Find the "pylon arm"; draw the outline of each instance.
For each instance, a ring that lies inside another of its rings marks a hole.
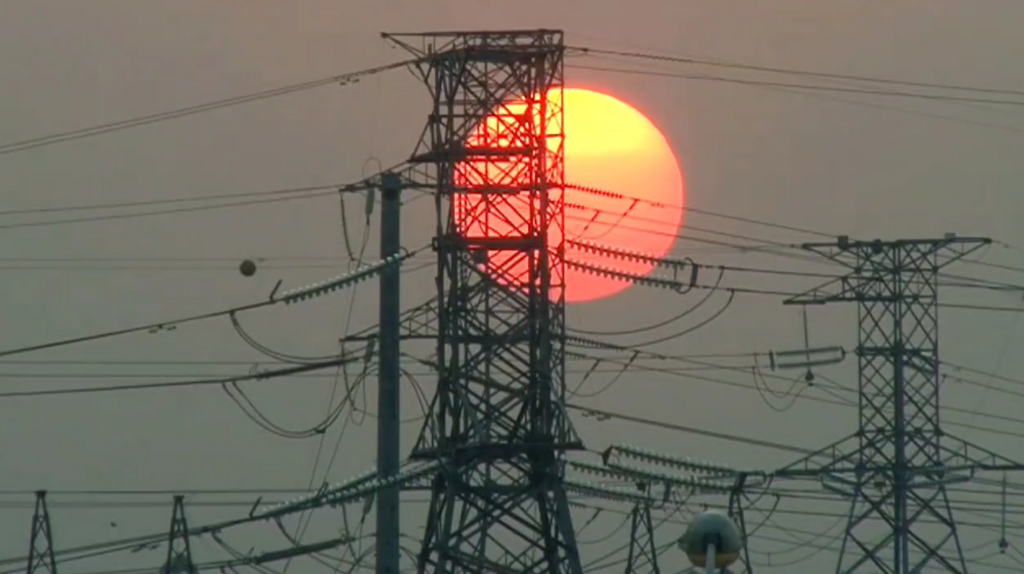
[[[714,482],[710,479],[688,476],[678,476],[630,467],[625,465],[610,463],[605,466],[601,466],[575,462],[570,465],[576,470],[620,480],[629,480],[636,483],[642,483],[650,485],[656,484],[665,485],[667,498],[669,489],[680,488],[685,489],[692,494],[725,493],[730,490],[730,485]]]
[[[266,552],[234,560],[218,562],[210,564],[204,564],[202,569],[211,568],[231,568],[239,566],[259,565],[326,551],[353,542],[353,538],[347,536],[320,542],[293,546],[286,549]]]
[[[708,288],[706,287],[672,279],[648,275],[644,276],[627,273],[601,266],[569,260],[563,262],[568,267],[594,275],[645,286],[671,290],[683,294],[687,293],[694,288]]]
[[[590,496],[616,502],[624,502],[636,505],[653,505],[661,501],[643,491],[631,490],[567,479],[563,482],[567,491],[586,496]]]
[[[950,251],[951,262],[966,256],[993,242],[988,237],[960,237],[950,233],[941,238],[904,239],[885,241],[879,239],[871,240],[859,240],[851,239],[847,236],[840,236],[834,242],[810,242],[801,244],[801,248],[845,265],[852,267],[852,262],[845,260],[844,256],[861,252],[875,254],[885,248],[912,248],[923,256],[942,251]]]
[[[415,484],[419,481],[429,477],[440,469],[440,463],[431,461],[408,464],[392,477],[380,478],[376,471],[371,471],[324,489],[312,495],[270,507],[252,514],[251,520],[255,521],[272,519],[299,512],[328,505],[334,506],[344,504],[370,496],[383,487],[392,487],[396,485],[403,487]]]
[[[602,255],[617,259],[622,259],[651,264],[657,267],[678,271],[688,267],[692,270],[691,283],[695,283],[699,267],[692,259],[688,258],[681,259],[662,257],[647,253],[605,245],[592,241],[567,238],[566,242],[568,246],[581,251]]]
[[[661,453],[626,445],[612,445],[602,454],[602,458],[606,465],[612,460],[624,458],[630,458],[641,462],[680,469],[710,476],[732,476],[736,474],[737,470],[727,465],[698,460]]]
[[[889,281],[892,276],[901,275],[911,277],[922,268],[929,268],[935,271],[966,256],[991,243],[991,238],[959,237],[949,233],[942,239],[917,239],[886,241],[856,241],[842,235],[836,243],[806,243],[801,246],[847,267],[853,272],[783,301],[788,305],[824,304],[831,302],[842,302],[881,303],[894,302],[902,297],[890,289]]]
[[[279,295],[275,300],[290,304],[310,299],[351,286],[376,276],[392,266],[400,266],[403,262],[417,254],[421,250],[416,250],[396,256],[386,258],[376,263],[364,266],[353,272],[333,278],[315,283],[311,285],[286,291]]]

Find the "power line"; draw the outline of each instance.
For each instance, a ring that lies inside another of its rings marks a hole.
[[[0,155],[4,155],[37,148],[86,138],[211,111],[337,84],[343,85],[364,77],[395,69],[406,67],[416,63],[420,59],[411,59],[385,65],[284,86],[276,88],[163,112],[93,126],[9,143],[0,145]]]
[[[228,266],[220,265],[99,265],[94,264],[84,265],[15,265],[0,263],[0,270],[9,271],[50,271],[94,273],[99,272],[130,272],[147,271],[170,272],[197,272],[201,271],[238,273],[237,264],[245,259],[251,259],[258,263],[268,259],[241,256],[228,260],[232,264]],[[266,270],[297,270],[328,269],[337,270],[346,259],[340,258],[331,258],[339,264],[320,263],[288,264],[259,264],[259,269]],[[415,266],[403,269],[402,272],[406,274],[422,270],[435,264],[426,260]]]
[[[566,408],[603,417],[631,422],[671,430],[734,442],[800,454],[811,454],[816,452],[810,449],[782,443],[738,435],[720,432],[673,423],[666,422],[640,416],[569,403]]]
[[[975,86],[958,84],[934,83],[838,73],[805,70],[799,69],[728,62],[691,57],[662,55],[644,52],[615,50],[585,47],[574,47],[573,49],[589,54],[616,56],[638,59],[725,68],[826,79],[841,80],[955,91],[960,91],[1024,97],[1024,90],[1016,90]]]
[[[265,191],[222,193],[198,196],[136,201],[76,205],[55,207],[18,209],[0,211],[0,216],[24,215],[33,214],[86,211],[140,207],[219,200],[297,194],[344,188],[351,184],[329,184],[278,189]]]
[[[597,225],[613,228],[620,228],[638,232],[733,248],[741,252],[750,251],[802,261],[821,263],[837,263],[828,259],[813,258],[798,251],[803,246],[777,242],[741,235],[712,230],[695,229],[708,233],[758,242],[754,245],[746,245],[723,241],[695,237],[679,231],[663,231],[649,227],[632,226],[620,221],[622,214],[609,212],[601,209],[580,207],[594,213],[610,215],[617,219],[615,223],[608,223],[597,219],[565,215],[566,220],[585,222],[589,225]],[[943,282],[941,286],[948,287],[979,289],[993,291],[1016,292],[1024,291],[1024,285],[996,282],[959,275],[943,273],[939,277],[967,281],[971,283],[957,283]],[[1024,308],[1017,307],[993,306],[953,303],[940,303],[939,306],[944,307],[984,311],[1024,313]],[[568,186],[579,190],[604,196],[648,203],[657,207],[683,209],[678,206],[666,206],[659,203],[612,192],[577,186]],[[732,270],[783,275],[812,275],[807,273],[782,270],[771,270],[736,267]],[[737,291],[753,294],[793,296],[798,294],[778,291],[741,288]],[[665,226],[663,221],[633,215],[633,218],[641,222]],[[716,267],[725,269],[730,266],[716,266],[702,265],[702,267]],[[687,226],[683,228],[693,230],[693,226]],[[839,279],[838,275],[831,278]]]
[[[1005,100],[964,96],[957,96],[899,91],[890,91],[860,88],[793,83],[725,77],[719,76],[636,69],[581,65],[572,65],[566,67],[593,71],[697,81],[704,81],[811,91],[837,92],[887,97],[983,104],[1006,106],[1024,106],[1024,100]]]
[[[223,310],[199,314],[169,321],[151,323],[143,325],[108,331],[77,337],[58,340],[45,343],[12,349],[0,352],[0,357],[4,357],[58,348],[88,342],[92,342],[132,334],[144,332],[156,332],[174,329],[181,325],[226,316],[275,304],[277,300],[267,300]]]
[[[570,360],[606,363],[619,366],[615,368],[570,368],[566,370],[567,374],[620,374],[625,370],[669,375],[749,391],[758,389],[753,386],[697,373],[704,371],[730,371],[746,373],[753,367],[741,365],[722,365],[700,361],[698,356],[667,356],[645,351],[641,353],[663,360],[673,360],[698,365],[690,368],[672,368],[641,364],[634,362],[628,364],[611,357],[569,357]],[[172,378],[201,380],[205,377],[207,381],[200,384],[210,384],[226,379],[228,375],[171,373],[151,374],[117,373],[65,374],[43,373],[0,373],[0,378],[14,378],[27,379],[40,378],[63,379],[135,379]],[[966,414],[996,420],[1021,423],[1018,419],[953,407],[945,407],[944,411]],[[99,392],[127,390],[146,390],[150,386],[117,385],[107,385],[100,387],[90,387],[81,392]],[[975,429],[990,433],[1020,437],[1024,434],[981,426],[949,421],[949,425]],[[794,397],[848,408],[852,403],[846,400],[836,400],[797,393]],[[73,389],[55,389],[42,393],[34,393],[30,396],[45,394],[53,395],[72,394],[79,391]],[[295,374],[292,378],[334,379],[335,375]],[[793,382],[780,376],[764,373],[763,377]],[[990,385],[964,379],[964,383],[990,388]],[[853,394],[853,390],[838,386],[832,390]],[[427,375],[431,372],[412,373],[417,376]],[[253,362],[238,362],[251,367]],[[0,392],[0,398],[5,398],[5,394]],[[169,384],[178,387],[178,382]]]
[[[271,306],[287,300],[273,297],[266,300],[216,311],[199,314],[167,321],[150,323],[143,325],[97,333],[2,351],[0,351],[0,358],[10,356],[51,349],[138,333],[147,332],[153,333],[175,329],[180,325],[222,317],[233,317],[239,313]],[[363,279],[359,273],[364,272],[374,273],[370,267],[358,270],[351,274],[331,280],[339,286],[344,283]],[[418,251],[406,253],[406,257],[414,256]],[[396,262],[383,262],[378,265],[390,265]],[[326,288],[324,285],[317,288]]]
[[[624,228],[639,232],[731,248],[743,253],[754,252],[818,264],[836,262],[802,253],[802,245],[773,241],[761,238],[686,225],[682,229],[754,242],[753,246],[692,236],[675,228],[663,221],[630,214],[631,219],[648,224],[673,228],[671,232],[643,227],[631,226],[622,222],[624,214],[583,206],[576,207],[599,215],[609,215],[616,219],[613,223],[567,215],[567,219],[613,228]],[[773,228],[831,238],[833,235],[816,230],[693,208],[681,205],[668,204],[617,192],[569,183],[566,188],[598,196],[645,204],[658,208],[671,209]],[[964,287],[997,291],[1024,291],[1024,285],[996,282],[947,273],[940,273],[941,278],[969,281],[977,284],[942,283],[947,287]],[[985,264],[976,260],[964,260],[970,263]],[[778,274],[782,275],[794,273],[780,270]]]
[[[299,187],[257,192],[241,192],[215,195],[127,202],[56,207],[52,208],[34,208],[1,212],[0,215],[17,215],[39,213],[68,212],[141,207],[207,201],[218,199],[269,196],[275,197],[197,206],[149,211],[69,218],[6,224],[0,225],[0,229],[6,229],[26,227],[38,227],[89,222],[128,219],[173,214],[190,213],[203,211],[323,197],[328,195],[365,192],[371,186],[375,176],[371,176],[354,183]],[[388,172],[403,168],[407,162],[402,162],[389,168]]]
[[[0,399],[22,398],[67,395],[108,393],[129,391],[162,389],[217,385],[250,381],[261,381],[334,367],[364,360],[361,356],[341,356],[337,359],[242,375],[205,379],[194,379],[177,381],[95,386],[88,387],[0,392]]]
[[[288,364],[280,361],[226,360],[200,360],[178,359],[173,360],[165,359],[146,360],[130,359],[62,359],[4,359],[0,364],[5,365],[77,365],[100,365],[104,366],[117,365],[139,366],[144,365],[151,366],[214,365],[237,366],[249,366],[256,362],[260,362],[264,364]],[[679,360],[694,359],[753,358],[760,354],[753,352],[737,352],[733,353],[700,353],[670,356]],[[591,360],[567,357],[567,360]]]
[[[211,205],[206,205],[121,214],[115,214],[69,218],[53,220],[0,224],[0,229],[7,229],[41,227],[70,224],[132,219],[177,214],[191,213],[264,204],[273,204],[291,201],[319,198],[338,194],[336,190],[324,192],[290,195],[291,196],[262,199],[257,199]]]
[[[748,391],[759,391],[756,381],[754,386],[733,381],[692,372],[684,372],[674,369],[645,365],[635,369],[645,372],[658,373]],[[813,387],[830,394],[833,398],[802,394],[803,391],[812,387],[808,386],[795,393],[791,390],[786,393],[787,397],[848,408],[856,405],[852,400],[846,399],[836,393],[855,395],[858,391],[835,384],[830,388],[819,386]],[[698,360],[664,355],[627,346],[610,345],[606,348],[611,348],[638,353],[652,357],[678,361],[708,367],[713,365],[724,371],[732,371],[757,377],[757,372],[754,367],[742,366],[718,365]],[[1024,433],[947,420],[947,425],[1024,439]],[[989,413],[984,413],[974,410],[945,406],[942,411],[1007,422],[1024,423],[1024,421]],[[618,365],[627,368],[634,369],[632,364],[612,358],[594,356],[592,360]],[[760,377],[792,383],[791,379],[763,372]],[[960,379],[963,383],[988,388],[992,387],[975,381]],[[994,389],[1006,392],[1002,389]]]

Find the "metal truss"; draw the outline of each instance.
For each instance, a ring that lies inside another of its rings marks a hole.
[[[624,574],[660,574],[660,569],[658,563],[658,551],[651,514],[651,504],[635,504],[630,514],[630,541]],[[644,490],[645,485],[639,487]]]
[[[582,446],[570,425],[564,408],[563,165],[561,95],[564,47],[560,31],[533,31],[391,35],[387,38],[422,57],[416,68],[432,95],[433,109],[413,162],[431,168],[435,186],[437,273],[437,353],[438,389],[412,457],[441,463],[432,481],[431,507],[418,565],[419,572],[479,572],[491,570],[582,574],[562,479],[562,452]]]
[[[940,239],[853,241],[841,236],[836,243],[808,244],[803,247],[849,267],[848,275],[789,300],[786,304],[856,303],[858,312],[859,425],[856,433],[782,470],[779,475],[819,475],[824,486],[851,499],[849,522],[836,568],[837,573],[907,574],[935,570],[958,573],[968,571],[945,487],[951,482],[969,480],[978,469],[1022,469],[1011,460],[941,432],[940,423],[940,388],[938,346],[938,270],[990,243],[989,239],[948,236]]]
[[[36,491],[35,511],[33,515],[29,551],[26,570],[26,574],[48,573],[57,574],[57,565],[54,555],[52,530],[50,517],[46,500],[46,491]]]
[[[564,231],[562,97],[564,44],[561,31],[520,31],[385,35],[420,58],[416,68],[434,100],[424,135],[411,161],[430,169],[436,207],[437,297],[437,352],[438,390],[410,458],[437,462],[440,466],[431,481],[432,499],[418,564],[418,572],[465,572],[502,571],[582,574],[562,476],[563,452],[582,447],[564,410]]]
[[[174,498],[172,515],[167,542],[167,556],[161,572],[163,574],[196,574],[197,570],[192,558],[188,524],[184,509],[184,496],[176,495]]]

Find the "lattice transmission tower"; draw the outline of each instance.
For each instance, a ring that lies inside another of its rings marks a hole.
[[[412,159],[429,174],[436,207],[437,299],[437,390],[411,458],[440,463],[431,480],[432,499],[418,562],[418,572],[497,572],[582,574],[563,478],[565,451],[582,447],[564,410],[564,230],[562,97],[564,43],[561,31],[537,31],[384,35],[422,59],[414,67],[428,88],[433,104],[424,135]]]
[[[848,267],[849,273],[828,284],[786,301],[790,304],[856,303],[858,314],[859,425],[856,433],[780,471],[780,475],[820,474],[822,485],[851,499],[850,515],[836,571],[840,573],[907,574],[925,571],[967,572],[966,563],[945,486],[967,480],[978,470],[1018,470],[1023,467],[999,455],[944,433],[940,427],[940,381],[938,301],[939,275],[942,268],[991,243],[989,239],[948,236],[940,239],[881,241],[854,241],[842,236],[836,243],[807,244],[803,247]]]
[[[54,553],[52,527],[46,499],[46,490],[36,491],[35,506],[32,521],[29,552],[27,557],[26,574],[33,574],[46,573],[51,574],[57,574],[57,564]]]
[[[161,570],[161,574],[196,574],[198,571],[195,566],[192,558],[189,529],[184,506],[184,495],[175,495],[173,501],[173,507],[167,542],[167,552],[164,564]]]

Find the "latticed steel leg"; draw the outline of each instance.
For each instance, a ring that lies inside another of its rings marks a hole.
[[[564,161],[561,98],[564,48],[561,31],[515,31],[387,36],[421,58],[417,67],[434,101],[425,135],[412,160],[430,170],[435,189],[438,329],[436,369],[438,373],[437,391],[411,458],[438,461],[442,469],[433,477],[431,508],[418,563],[419,572],[493,572],[582,574],[562,476],[564,451],[581,447],[565,412],[564,359],[563,167]]]
[[[52,528],[46,500],[46,491],[37,491],[30,538],[30,546],[26,570],[27,574],[46,573],[57,574],[57,564],[54,556]]]
[[[187,521],[184,508],[184,497],[178,494],[174,499],[174,503],[167,544],[168,546],[166,559],[162,570],[162,574],[196,574],[197,570],[192,559]]]
[[[658,565],[658,555],[654,530],[649,504],[637,504],[631,512],[631,527],[630,542],[626,566],[623,574],[660,574],[660,569]]]

